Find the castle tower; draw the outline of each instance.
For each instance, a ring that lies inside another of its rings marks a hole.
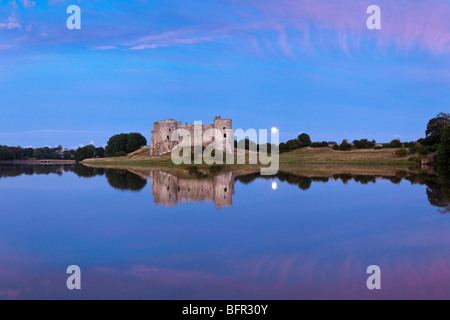
[[[224,144],[222,149],[221,150],[228,153],[233,153],[234,149],[234,130],[232,130],[232,120],[230,119],[223,119],[219,116],[217,116],[214,120],[214,129],[216,129],[220,131],[224,140]]]
[[[154,123],[154,130],[152,131],[151,142],[151,155],[159,155],[167,153],[171,151],[171,150],[179,143],[175,141],[171,141],[172,134],[178,127],[181,123],[171,119],[167,120]]]

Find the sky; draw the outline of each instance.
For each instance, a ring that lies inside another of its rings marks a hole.
[[[440,112],[450,112],[450,0],[444,0],[207,0],[146,0],[126,1],[96,0],[0,0],[0,144],[26,147],[63,146],[69,149],[88,144],[105,145],[111,135],[126,132],[141,132],[149,141],[153,122],[173,118],[184,123],[198,121],[212,123],[215,115],[233,119],[233,128],[249,129],[280,128],[280,140],[285,141],[305,132],[315,141],[339,141],[365,138],[385,142],[398,138],[404,141],[416,140],[424,136],[427,122]],[[369,30],[366,25],[368,7],[374,4],[381,8],[381,30]],[[78,5],[81,10],[81,30],[68,30],[66,22],[70,15],[66,11],[69,5]]]

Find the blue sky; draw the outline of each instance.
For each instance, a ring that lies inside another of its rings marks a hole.
[[[70,148],[91,143],[104,146],[110,136],[122,132],[142,132],[149,140],[153,122],[171,118],[192,123],[197,120],[210,123],[216,115],[233,119],[234,128],[262,128],[279,127],[282,141],[293,138],[303,131],[309,133],[314,141],[368,138],[383,142],[398,138],[408,141],[423,137],[427,121],[438,113],[450,111],[450,2],[446,0],[382,0],[376,1],[354,0],[341,1],[321,0],[248,0],[110,1],[54,0],[44,1],[0,0],[0,144],[40,147],[62,145]],[[66,29],[66,8],[73,3],[81,8],[82,30]],[[378,3],[382,13],[382,30],[367,30],[367,6]]]

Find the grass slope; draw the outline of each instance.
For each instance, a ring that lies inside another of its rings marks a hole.
[[[399,159],[395,154],[396,149],[359,149],[348,151],[336,151],[331,148],[326,147],[322,148],[303,148],[291,152],[280,154],[280,164],[370,164],[379,165],[383,164],[390,165],[396,164],[403,165],[417,165],[417,163],[408,160],[408,156]],[[126,156],[122,157],[95,159],[86,159],[81,163],[101,165],[99,164],[130,165],[141,165],[145,166],[164,165],[168,166],[173,165],[170,154],[154,157],[150,157],[148,148],[143,148]]]

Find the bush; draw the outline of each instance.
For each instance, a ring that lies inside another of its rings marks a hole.
[[[315,142],[311,143],[311,147],[314,148],[327,147],[329,146],[328,142],[324,141],[322,142]]]
[[[353,143],[356,148],[361,149],[366,149],[370,148],[375,147],[376,143],[376,140],[368,141],[368,139],[363,139],[361,140],[354,140]]]
[[[286,143],[286,147],[288,151],[290,151],[298,149],[303,147],[304,146],[303,143],[298,140],[292,139],[294,140],[290,140]]]
[[[344,139],[339,147],[339,150],[342,151],[347,151],[351,150],[352,145],[348,143],[348,140]]]
[[[394,139],[396,140],[392,140],[389,144],[388,147],[391,148],[400,148],[402,147],[402,143],[401,143],[400,139]]]
[[[418,154],[424,156],[428,155],[428,151],[424,146],[420,146],[419,148],[418,146],[416,150]]]
[[[400,149],[396,151],[395,150],[395,155],[398,157],[402,158],[407,156],[408,153],[406,149]]]
[[[280,143],[279,146],[279,152],[282,153],[289,151],[287,149],[286,143]]]
[[[338,151],[339,149],[339,145],[338,144],[334,144],[333,146],[333,150],[334,150]]]

